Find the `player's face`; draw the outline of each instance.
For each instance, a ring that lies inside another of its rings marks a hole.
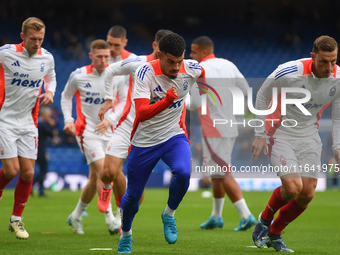
[[[108,64],[110,57],[110,50],[108,49],[94,49],[93,52],[91,52],[90,51],[89,56],[92,61],[94,68],[100,73],[102,73],[106,68]]]
[[[158,52],[158,58],[160,59],[160,63],[162,72],[166,75],[171,79],[175,79],[177,76],[180,68],[183,62],[185,52],[183,52],[182,56],[178,57],[176,57],[170,54],[169,53],[165,54],[161,52]]]
[[[39,31],[37,31],[31,28],[29,28],[24,35],[23,31],[20,35],[24,43],[24,46],[29,54],[30,55],[37,54],[43,42],[44,37],[45,33],[45,28],[43,28]]]
[[[313,72],[317,78],[328,78],[331,74],[336,64],[337,58],[338,50],[334,50],[333,52],[324,51],[320,51],[317,53],[311,53],[311,56],[313,60]]]
[[[110,51],[111,57],[115,58],[116,57],[120,55],[127,44],[127,39],[118,38],[110,36],[107,36],[107,42],[109,43],[110,47]]]
[[[198,45],[196,44],[191,44],[191,49],[190,58],[199,62],[203,61],[202,60],[205,56],[204,50],[200,49]]]

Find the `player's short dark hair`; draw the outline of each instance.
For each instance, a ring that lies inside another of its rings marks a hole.
[[[157,43],[159,43],[163,36],[164,37],[166,35],[174,33],[171,30],[161,29],[160,30],[159,29],[155,35],[155,39],[153,40]]]
[[[126,39],[127,35],[126,29],[124,27],[117,25],[114,26],[109,29],[111,30],[109,30],[107,35],[113,37],[117,38]]]
[[[207,36],[200,36],[193,40],[192,44],[195,44],[199,46],[199,48],[207,49],[206,48],[214,49],[214,44],[212,40],[212,39]]]
[[[105,40],[99,39],[95,40],[91,43],[91,51],[93,51],[95,49],[110,49],[110,46]]]
[[[162,53],[166,54],[168,53],[176,57],[180,57],[184,53],[186,46],[186,45],[185,41],[183,37],[175,33],[174,33],[163,36],[159,43],[159,49]]]
[[[336,40],[329,36],[324,35],[319,37],[314,41],[312,53],[319,53],[319,51],[333,52],[334,50],[338,50],[338,45],[336,41]]]

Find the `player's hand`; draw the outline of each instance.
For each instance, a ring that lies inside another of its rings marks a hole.
[[[264,155],[267,155],[267,142],[266,138],[256,138],[253,143],[251,149],[252,154],[253,152],[253,161],[256,161],[261,151],[263,150]]]
[[[0,69],[2,66],[2,61],[0,61]]]
[[[172,103],[174,100],[175,99],[179,96],[178,95],[177,91],[175,87],[171,87],[173,88],[168,89],[166,95],[166,99],[164,99]]]
[[[50,91],[45,92],[47,93],[42,94],[39,96],[38,97],[39,99],[43,99],[41,103],[41,105],[51,105],[53,102],[53,98],[54,96],[52,92]]]
[[[104,118],[105,113],[111,108],[113,107],[112,100],[105,100],[105,101],[100,110],[98,114],[98,119],[103,120]]]
[[[96,125],[95,129],[95,133],[100,134],[98,135],[103,135],[109,127],[110,126],[110,122],[106,119],[103,119],[102,122],[97,125]]]
[[[336,161],[337,164],[340,164],[340,149],[336,149],[334,152],[334,157]]]
[[[172,87],[172,91],[175,96],[178,97],[178,95],[177,91],[175,87]]]
[[[65,133],[69,135],[74,133],[75,131],[75,126],[73,122],[69,122],[65,124],[64,129],[63,129]]]

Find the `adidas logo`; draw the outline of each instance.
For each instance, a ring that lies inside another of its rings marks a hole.
[[[92,87],[90,83],[88,83],[83,87],[86,88],[91,88]]]
[[[10,65],[14,66],[20,66],[18,59],[17,61],[16,61]]]
[[[162,91],[162,89],[160,85],[156,87],[153,91],[158,91],[158,92]]]

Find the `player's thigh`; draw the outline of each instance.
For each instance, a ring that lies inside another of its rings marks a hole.
[[[122,172],[122,166],[124,162],[124,160],[126,159],[117,157],[107,154],[105,156],[104,165],[103,170],[104,168],[104,172],[108,172],[112,175],[118,175],[121,170]]]
[[[285,139],[280,139],[276,138],[270,145],[270,157],[273,169],[277,174],[280,178],[287,175],[290,176],[293,174],[299,174],[299,167],[298,163],[299,163],[297,158],[296,153],[292,144],[289,140]]]
[[[118,129],[116,130],[115,130],[109,142],[106,150],[106,154],[117,158],[121,158],[123,159],[127,158],[129,146],[131,145],[130,140],[130,134],[129,134],[123,130]]]
[[[146,185],[148,179],[152,171],[159,160],[161,158],[160,153],[160,147],[161,146],[157,145],[152,147],[140,147],[132,146],[129,154],[127,160],[128,160],[127,169],[127,180],[128,178],[127,187],[127,192],[133,196],[140,197]]]
[[[231,157],[232,151],[235,143],[236,137],[224,137],[220,138],[214,137],[204,137],[202,140],[203,155],[204,159],[203,164],[204,169],[209,173],[210,177],[223,177],[230,172],[231,166]]]
[[[321,140],[319,136],[316,136],[311,138],[303,140],[298,146],[299,146],[298,151],[299,152],[298,157],[299,164],[300,166],[301,176],[304,177],[316,179],[318,178],[318,173],[320,172],[321,168],[321,162],[322,144]]]
[[[98,138],[83,136],[76,136],[76,140],[87,161],[87,165],[100,159],[104,159],[105,157],[105,151],[108,141]]]
[[[26,129],[20,130],[21,135],[19,139],[17,140],[17,144],[18,156],[25,158],[37,160],[38,144],[38,130],[37,128],[33,128],[31,129]]]
[[[191,156],[190,147],[188,141],[188,139],[184,136],[186,135],[177,135],[168,140],[162,147],[162,158],[165,163],[170,167],[172,171],[177,170],[184,171],[188,173],[192,172],[191,171]]]

